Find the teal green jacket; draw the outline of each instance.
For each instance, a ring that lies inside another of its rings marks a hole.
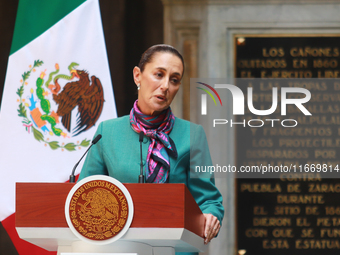
[[[212,163],[205,133],[202,126],[177,118],[176,117],[174,127],[169,135],[174,142],[178,153],[177,159],[170,158],[170,166],[169,183],[185,183],[203,213],[210,213],[217,217],[220,222],[222,222],[224,211],[222,204],[222,197],[215,185],[213,176],[209,173],[195,172],[196,167],[212,166]],[[129,115],[118,118],[105,121],[100,124],[95,135],[102,134],[102,139],[92,147],[87,156],[78,180],[80,180],[88,176],[99,174],[112,176],[123,183],[137,183],[140,172],[140,151],[139,134],[132,130],[130,124]],[[144,169],[150,140],[148,137],[144,137],[142,150]],[[175,253],[183,255],[187,253]]]

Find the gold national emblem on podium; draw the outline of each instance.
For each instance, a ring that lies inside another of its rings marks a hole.
[[[127,198],[120,188],[111,182],[104,180],[93,180],[83,184],[75,191],[70,199],[69,208],[69,214],[70,220],[74,228],[78,233],[86,238],[93,240],[105,240],[113,238],[123,229],[127,222],[129,214],[129,208]]]

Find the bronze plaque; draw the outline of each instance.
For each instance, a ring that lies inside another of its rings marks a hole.
[[[236,127],[236,160],[238,169],[243,166],[288,167],[292,170],[288,173],[282,172],[274,179],[239,178],[236,185],[237,195],[237,250],[245,249],[246,255],[260,254],[291,255],[325,255],[338,254],[340,250],[340,182],[336,177],[340,175],[340,81],[340,35],[301,35],[297,36],[269,35],[236,35],[235,40],[235,78],[249,78],[248,86],[253,86],[253,100],[255,109],[269,109],[272,101],[272,88],[276,86],[272,79],[282,79],[279,87],[302,87],[308,89],[312,95],[310,102],[304,106],[312,113],[312,116],[306,116],[294,108],[287,108],[286,119],[294,119],[297,123],[296,127],[284,128],[278,121],[274,127],[253,128],[249,127]],[[265,119],[248,112],[241,118],[250,119]],[[324,178],[323,171],[332,171],[332,178]],[[275,113],[274,117],[282,121],[280,113]],[[256,78],[263,78],[262,83],[255,83]],[[246,88],[241,88],[246,96]]]

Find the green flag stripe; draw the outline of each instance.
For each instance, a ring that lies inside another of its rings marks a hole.
[[[10,54],[12,54],[18,50],[43,33],[68,14],[78,7],[87,0],[20,0],[19,3],[13,38]]]

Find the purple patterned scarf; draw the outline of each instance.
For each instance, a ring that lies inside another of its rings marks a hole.
[[[146,163],[148,167],[146,167],[146,182],[151,183],[164,183],[169,181],[170,164],[169,155],[172,157],[177,158],[177,151],[174,142],[169,136],[169,134],[174,126],[175,118],[170,108],[163,111],[157,116],[150,116],[142,113],[137,106],[138,99],[136,100],[130,114],[130,123],[133,130],[139,134],[142,130],[150,139],[150,143],[147,156]]]

